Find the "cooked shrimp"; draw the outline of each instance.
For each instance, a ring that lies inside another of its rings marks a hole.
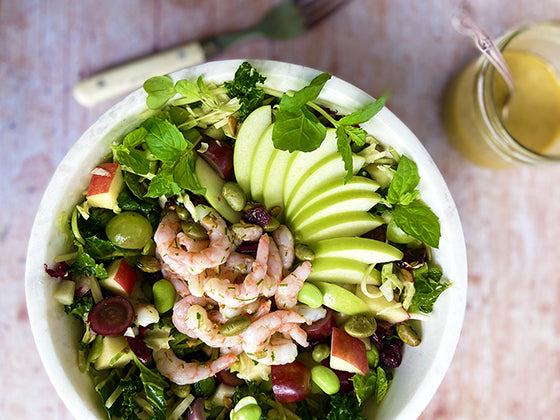
[[[255,353],[247,352],[246,353],[248,357],[264,365],[279,365],[291,363],[295,360],[298,354],[298,349],[291,339],[281,336],[272,336],[268,344],[259,349]]]
[[[204,290],[207,296],[217,301],[221,307],[238,308],[242,307],[257,300],[261,294],[263,287],[264,278],[266,274],[269,251],[269,238],[267,234],[260,237],[256,257],[251,267],[251,272],[247,275],[242,283],[234,283],[227,278],[221,277],[214,277],[207,280],[204,286]]]
[[[262,236],[263,232],[263,228],[259,225],[251,224],[238,223],[231,226],[230,229],[236,247],[243,242],[251,242],[256,241]]]
[[[225,222],[215,211],[209,210],[202,218],[202,226],[205,227],[209,235],[209,246],[199,251],[186,251],[181,247],[177,238],[181,228],[181,224],[179,219],[175,213],[170,213],[163,218],[154,236],[158,252],[160,256],[166,264],[181,277],[185,277],[189,274],[198,274],[207,268],[216,267],[224,263],[232,250],[233,244],[229,235],[229,231]],[[182,240],[185,241],[185,236],[181,235]]]
[[[202,364],[198,362],[186,362],[178,358],[171,349],[161,349],[153,352],[153,357],[158,370],[166,377],[173,382],[179,385],[192,384],[208,378],[229,367],[236,362],[237,358],[233,353],[228,353],[215,360]]]
[[[286,275],[291,267],[294,261],[295,256],[294,251],[294,239],[292,234],[286,225],[282,225],[273,232],[273,237],[275,241],[279,248],[283,266],[283,274]]]
[[[278,247],[274,241],[271,241],[269,245],[269,253],[268,257],[267,270],[263,286],[263,290],[262,294],[267,297],[270,297],[274,295],[281,280],[283,268],[282,261]]]
[[[191,293],[187,282],[179,277],[173,270],[171,270],[167,264],[163,263],[161,270],[163,277],[168,280],[172,283],[176,291],[180,296],[185,297],[190,295]]]
[[[299,303],[290,309],[302,315],[305,319],[305,323],[309,325],[325,317],[327,312],[324,307],[313,308],[305,304]]]
[[[248,274],[251,270],[254,260],[254,258],[250,255],[240,253],[233,251],[229,256],[225,264],[225,269],[234,273],[243,274]]]
[[[221,328],[221,324],[212,321],[209,316],[205,306],[212,302],[209,298],[201,297],[189,296],[176,303],[173,309],[172,321],[176,328],[181,332],[192,338],[198,338],[206,344],[212,347],[220,348],[233,349],[238,353],[241,342],[240,336],[225,336],[218,334]]]
[[[309,261],[305,261],[300,265],[291,273],[282,280],[278,286],[275,295],[275,301],[278,308],[291,308],[296,306],[298,294],[307,278],[311,273],[311,264]]]
[[[266,364],[282,364],[289,363],[294,360],[297,355],[297,348],[288,338],[287,340],[291,343],[290,347],[287,342],[281,341],[286,347],[282,347],[284,352],[287,348],[295,348],[295,353],[288,351],[281,353],[290,357],[278,357],[276,345],[277,341],[273,340],[273,334],[280,333],[287,334],[299,344],[303,346],[308,346],[306,332],[298,325],[306,321],[303,317],[296,312],[284,310],[278,310],[265,315],[250,324],[246,331],[241,334],[243,342],[242,346],[244,351],[253,359]]]

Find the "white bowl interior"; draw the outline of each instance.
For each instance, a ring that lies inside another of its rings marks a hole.
[[[88,376],[78,370],[76,359],[77,345],[79,340],[78,321],[64,314],[63,308],[52,299],[55,282],[44,272],[43,264],[50,263],[68,247],[60,227],[61,214],[68,214],[87,188],[91,171],[107,154],[108,146],[140,123],[137,115],[146,110],[145,93],[139,88],[105,113],[84,133],[67,154],[55,172],[42,199],[33,227],[28,249],[26,271],[26,296],[30,322],[39,353],[48,375],[59,395],[74,417],[82,419],[102,419],[106,417]],[[439,217],[442,229],[441,245],[433,254],[448,280],[454,285],[442,294],[429,321],[422,324],[422,344],[415,348],[407,347],[401,365],[397,370],[389,391],[379,408],[367,407],[368,418],[399,419],[411,419],[419,416],[435,393],[452,359],[459,337],[465,311],[467,279],[465,243],[457,210],[439,170],[415,135],[393,114],[386,107],[370,122],[363,127],[384,143],[392,145],[399,152],[407,155],[417,163],[421,179],[420,188],[423,199]],[[271,61],[249,60],[261,73],[267,76],[266,85],[279,90],[300,89],[320,72],[302,66]],[[319,98],[342,112],[351,112],[371,102],[373,98],[361,90],[333,76],[323,90]],[[203,76],[205,80],[219,82],[232,79],[241,59],[207,63],[178,71],[171,75],[174,80]]]

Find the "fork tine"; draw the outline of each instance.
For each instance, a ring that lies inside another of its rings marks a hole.
[[[352,0],[293,0],[294,5],[300,10],[306,27],[309,28],[316,24],[342,6],[350,2]]]

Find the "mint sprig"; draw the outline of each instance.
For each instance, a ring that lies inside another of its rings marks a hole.
[[[420,180],[417,165],[411,160],[404,155],[402,155],[388,190],[386,198],[387,202],[393,205],[393,219],[399,228],[409,235],[423,242],[429,246],[436,248],[439,246],[439,240],[441,236],[439,219],[428,206],[419,200],[420,193],[416,188]]]

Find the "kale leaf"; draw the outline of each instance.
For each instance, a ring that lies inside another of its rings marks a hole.
[[[361,414],[361,408],[355,395],[350,393],[348,394],[335,394],[331,396],[328,402],[328,411],[325,417],[326,420],[366,420]]]
[[[96,277],[100,279],[105,279],[108,275],[106,270],[102,263],[97,263],[85,250],[81,243],[76,242],[76,246],[78,247],[78,253],[75,261],[70,267],[69,271],[72,275],[77,276],[92,276]]]
[[[263,83],[267,78],[263,76],[247,62],[243,62],[236,72],[233,81],[224,83],[229,95],[232,97],[236,97],[239,99],[241,106],[239,110],[239,121],[242,122],[255,109],[262,105],[265,95],[263,89],[256,87],[257,83]]]
[[[81,296],[75,296],[73,301],[71,305],[66,305],[64,309],[66,314],[70,314],[83,321],[85,319],[85,315],[90,311],[94,304],[91,292],[89,292]]]

